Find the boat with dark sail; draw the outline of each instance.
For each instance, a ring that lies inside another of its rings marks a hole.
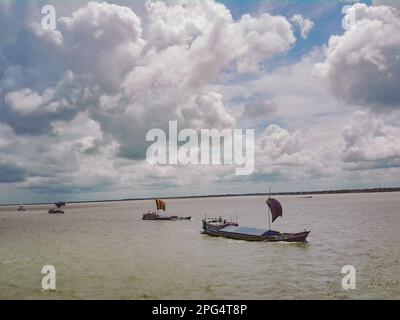
[[[269,229],[265,229],[249,227],[242,227],[235,223],[220,219],[203,219],[202,222],[203,234],[216,237],[222,237],[239,240],[254,241],[277,242],[305,242],[310,232],[306,230],[296,233],[282,233],[271,229],[270,213],[272,218],[272,224],[278,217],[282,217],[282,207],[279,201],[273,198],[269,197],[266,202],[268,207],[268,213]]]
[[[65,202],[58,202],[54,204],[56,206],[54,207],[49,209],[48,213],[51,214],[64,214],[64,212],[61,208],[66,205]]]
[[[191,216],[186,217],[170,216],[163,215],[159,214],[159,210],[167,211],[166,210],[166,205],[164,201],[159,199],[155,199],[156,204],[157,212],[149,212],[144,214],[142,218],[142,220],[155,220],[168,221],[187,220],[191,220]]]

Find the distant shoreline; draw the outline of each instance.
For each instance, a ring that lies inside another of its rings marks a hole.
[[[319,191],[290,192],[274,192],[270,195],[291,195],[308,196],[326,194],[336,194],[359,193],[370,193],[393,192],[400,192],[400,187],[395,188],[380,188],[358,189],[327,190]],[[248,193],[244,194],[229,194],[207,195],[178,196],[164,197],[158,197],[164,199],[185,199],[208,198],[235,197],[255,196],[259,196],[268,195],[268,193]],[[144,198],[134,198],[102,200],[76,201],[66,201],[66,203],[74,204],[85,203],[103,203],[114,202],[135,201],[139,201],[152,200],[156,197],[146,197]],[[48,205],[53,203],[24,203],[23,205]],[[20,203],[13,203],[9,204],[0,204],[0,207],[5,206],[21,205]]]

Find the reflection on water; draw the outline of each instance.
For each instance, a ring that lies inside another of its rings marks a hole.
[[[22,298],[27,299],[178,299],[345,299],[400,298],[400,212],[400,198],[398,193],[376,194],[317,195],[310,199],[302,199],[296,196],[279,196],[284,208],[283,219],[278,219],[273,226],[274,230],[294,232],[310,229],[309,244],[256,243],[209,237],[200,233],[202,216],[221,216],[236,219],[242,226],[267,227],[265,199],[261,197],[244,197],[167,200],[167,214],[184,216],[191,214],[193,221],[141,221],[141,215],[154,207],[153,201],[141,201],[67,205],[65,215],[48,215],[46,206],[27,206],[27,212],[17,212],[15,207],[0,207],[0,299]],[[41,268],[46,264],[55,265],[57,272],[57,292],[41,292]],[[357,289],[345,291],[341,287],[342,267],[349,264],[355,266],[357,273]]]

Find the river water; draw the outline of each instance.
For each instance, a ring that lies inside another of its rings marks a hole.
[[[171,215],[193,216],[192,221],[141,221],[142,213],[155,209],[154,201],[138,201],[78,204],[68,204],[63,215],[47,215],[48,206],[26,206],[27,212],[17,212],[15,207],[0,207],[0,299],[400,299],[400,193],[314,195],[311,200],[293,196],[277,196],[284,208],[283,219],[279,218],[273,225],[273,230],[294,232],[311,229],[308,244],[268,243],[256,243],[209,237],[201,234],[201,220],[205,215],[237,219],[242,226],[267,227],[265,198],[257,196],[167,200],[167,213]],[[46,264],[56,268],[56,291],[41,290],[42,268]],[[356,268],[356,290],[343,290],[341,270],[347,264]]]

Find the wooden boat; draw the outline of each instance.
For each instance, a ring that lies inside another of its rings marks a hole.
[[[231,226],[211,226],[203,219],[203,233],[210,236],[221,237],[229,238],[238,240],[255,241],[261,241],[276,242],[280,241],[289,242],[305,242],[308,235],[311,231],[307,231],[296,233],[281,233],[277,231],[249,227]]]
[[[143,215],[142,220],[166,220],[170,221],[183,220],[191,220],[191,217],[187,217],[169,216],[161,215],[155,212],[151,212],[153,213],[147,213]]]
[[[156,202],[157,212],[150,212],[143,214],[142,220],[150,220],[169,221],[187,220],[191,220],[191,216],[186,217],[170,216],[163,215],[159,214],[159,210],[161,210],[165,211],[166,207],[165,202],[159,199],[155,199]]]
[[[271,212],[272,220],[272,224],[278,216],[282,217],[282,207],[278,200],[269,197],[266,202],[269,208],[268,213],[269,229],[264,229],[249,227],[241,227],[235,223],[220,219],[203,219],[202,222],[203,234],[206,234],[210,236],[222,237],[239,240],[254,241],[279,242],[279,241],[288,242],[305,242],[310,231],[304,230],[303,232],[295,233],[282,233],[277,231],[271,230],[270,226],[271,224],[269,217],[269,212]]]
[[[48,213],[51,214],[62,214],[65,212],[60,208],[66,205],[66,203],[64,202],[58,202],[54,204],[56,206],[52,208],[50,209],[49,209]]]
[[[65,212],[59,208],[52,208],[50,209],[49,209],[48,213],[51,214],[62,214]]]

